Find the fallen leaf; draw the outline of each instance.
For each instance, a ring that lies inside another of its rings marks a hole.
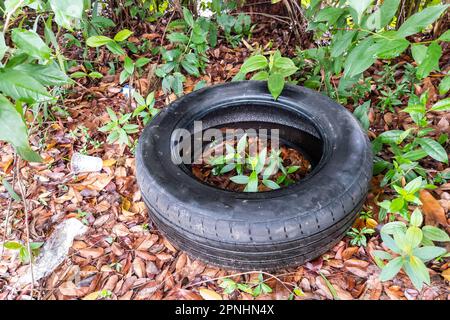
[[[82,300],[97,300],[98,296],[99,298],[100,291],[95,291],[97,292],[93,292],[89,294],[82,298]]]
[[[445,270],[441,273],[441,275],[445,280],[450,281],[450,268]]]
[[[447,221],[444,210],[440,204],[431,194],[431,193],[426,190],[421,190],[419,195],[421,201],[423,205],[422,209],[425,216],[425,225],[431,225],[436,226],[438,223],[445,227],[447,226]]]
[[[108,160],[103,160],[103,167],[110,167],[114,165],[117,161],[114,159],[106,159]]]
[[[221,295],[212,290],[204,288],[200,288],[199,291],[200,294],[204,300],[223,300]]]

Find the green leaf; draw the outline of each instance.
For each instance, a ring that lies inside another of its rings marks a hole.
[[[406,230],[405,241],[413,248],[414,248],[418,247],[422,240],[423,234],[421,229],[417,227],[413,226],[411,226]]]
[[[267,71],[260,71],[256,73],[251,77],[251,80],[268,80],[269,74]]]
[[[120,42],[125,40],[133,34],[133,32],[127,29],[124,29],[120,31],[114,36],[114,41]]]
[[[391,260],[392,258],[391,254],[388,253],[388,252],[380,250],[373,250],[372,253],[374,256],[380,259],[385,260]]]
[[[125,55],[125,51],[123,49],[118,43],[114,41],[109,41],[111,42],[106,43],[106,47],[114,54],[119,55]]]
[[[430,284],[430,278],[428,270],[424,263],[419,258],[414,256],[410,256],[410,261],[409,261],[411,269],[416,275],[420,279],[427,284]]]
[[[43,85],[48,86],[60,86],[64,85],[68,83],[69,79],[65,73],[60,70],[56,63],[53,63],[48,65],[28,64],[19,64],[12,69],[21,71],[28,74]]]
[[[253,171],[250,175],[247,185],[244,190],[244,192],[257,192],[258,190],[258,177],[256,171]]]
[[[354,9],[357,13],[358,17],[358,21],[357,23],[359,24],[361,20],[361,18],[363,14],[366,10],[373,0],[348,0],[349,6]]]
[[[439,94],[442,95],[446,94],[450,89],[450,76],[447,75],[447,76],[443,78],[439,85]]]
[[[422,44],[413,44],[411,47],[411,49],[412,55],[417,64],[420,65],[423,61],[425,58],[427,53],[428,47]]]
[[[422,229],[423,235],[428,239],[434,241],[445,242],[450,241],[450,237],[449,236],[445,231],[433,226],[424,226]]]
[[[374,29],[378,30],[384,28],[394,17],[397,11],[400,1],[401,0],[385,0],[379,8],[379,9],[369,16],[366,22],[367,27],[372,30]]]
[[[195,91],[200,89],[206,86],[207,84],[208,83],[204,80],[199,81],[195,86],[194,85],[193,91]]]
[[[170,34],[166,37],[168,38],[170,42],[175,43],[180,43],[187,44],[189,41],[189,37],[187,36],[183,33],[177,32],[175,32]]]
[[[25,101],[31,103],[36,102],[40,102],[52,100],[53,98],[41,84],[31,76],[24,72],[12,69],[0,69],[0,77],[2,81],[0,81],[0,91],[16,100],[20,100]]]
[[[234,176],[230,178],[231,181],[237,184],[247,184],[249,181],[249,177],[247,176],[241,175],[237,175],[239,176]]]
[[[55,14],[55,20],[57,24],[65,28],[70,30],[72,26],[82,18],[83,11],[84,7],[84,0],[50,0],[50,4],[52,9]]]
[[[441,162],[448,163],[448,156],[446,151],[439,143],[434,140],[430,138],[416,138],[415,140],[424,150],[431,157],[436,160]]]
[[[402,254],[402,251],[397,245],[393,238],[389,235],[383,232],[381,232],[380,235],[382,239],[384,244],[391,250],[396,253],[401,254]]]
[[[181,61],[181,65],[183,68],[187,73],[196,77],[200,77],[200,73],[198,67],[194,64],[193,64],[186,59]]]
[[[16,193],[11,185],[7,180],[3,179],[2,182],[3,185],[7,191],[13,199],[19,202],[21,201],[21,199],[17,193]],[[1,119],[0,122],[1,124]]]
[[[425,246],[420,248],[415,248],[413,251],[413,255],[419,258],[424,262],[426,262],[435,259],[435,258],[444,254],[448,251],[444,248],[433,246]]]
[[[284,77],[287,77],[295,73],[298,69],[295,65],[293,61],[290,59],[285,57],[281,57],[281,53],[279,56],[274,57],[274,61],[273,63],[272,70],[270,71],[275,72],[280,74]]]
[[[4,243],[4,247],[9,250],[18,250],[22,248],[24,246],[20,243],[15,241],[9,241]]]
[[[396,257],[387,263],[383,268],[381,272],[379,277],[380,281],[387,281],[393,279],[397,274],[399,272],[403,265],[403,258],[401,257]]]
[[[393,234],[396,232],[406,232],[406,224],[400,221],[395,221],[386,224],[382,227],[381,232],[388,234]]]
[[[84,78],[88,75],[84,72],[79,71],[72,73],[70,76],[71,78],[76,79]]]
[[[430,6],[417,13],[413,15],[404,22],[400,27],[398,31],[398,36],[403,38],[419,32],[426,27],[431,24],[438,19],[441,14],[447,9],[448,5],[437,5],[433,6]]]
[[[266,68],[268,65],[267,58],[262,55],[256,55],[249,58],[245,61],[241,67],[240,72],[244,74],[258,70]]]
[[[333,40],[331,47],[331,57],[338,57],[344,54],[350,46],[357,31],[355,30],[344,31],[342,38],[336,38],[336,40]]]
[[[194,25],[194,20],[192,14],[187,8],[183,7],[182,12],[183,10],[183,16],[186,23],[191,27],[195,26]]]
[[[370,100],[369,100],[364,103],[356,108],[353,113],[356,118],[358,119],[361,124],[362,127],[366,130],[368,130],[370,125],[368,114],[371,102]]]
[[[441,41],[450,42],[450,30],[447,30],[446,32],[441,35],[438,39],[438,41]]]
[[[409,134],[410,130],[405,131],[401,130],[389,130],[391,131],[386,131],[382,133],[377,137],[380,138],[383,143],[388,144],[400,144]]]
[[[376,59],[373,53],[369,48],[371,48],[374,42],[373,37],[369,37],[362,41],[351,51],[346,60],[345,63],[344,78],[352,78],[360,74],[370,67],[374,63]]]
[[[48,60],[51,55],[51,50],[44,42],[36,32],[28,30],[23,30],[16,28],[12,30],[11,35],[13,41],[19,49],[31,56],[35,58],[40,59]]]
[[[376,54],[378,58],[385,59],[391,59],[397,57],[409,47],[410,43],[407,39],[382,39],[376,42],[376,46],[374,49]]]
[[[111,38],[104,36],[100,35],[98,36],[93,36],[89,37],[86,41],[86,44],[90,47],[97,47],[105,45],[113,41]]]
[[[133,60],[129,57],[128,56],[124,58],[124,68],[129,75],[133,74],[134,70],[134,65]]]
[[[3,33],[0,33],[0,61],[2,60],[5,54],[8,49],[8,47],[5,42],[4,35]]]
[[[442,49],[440,45],[436,42],[432,42],[428,48],[425,57],[420,65],[418,66],[417,71],[417,76],[419,79],[423,79],[429,75],[431,71],[436,70],[440,70],[439,67],[439,60],[442,55]]]
[[[141,57],[136,60],[135,65],[136,67],[140,68],[147,64],[151,61],[149,58]]]
[[[267,180],[267,179],[262,181],[264,185],[273,190],[278,189],[281,187],[275,182],[271,180]]]
[[[103,75],[101,73],[97,72],[93,71],[95,72],[91,72],[87,75],[92,79],[98,79],[103,78]]]
[[[396,198],[391,202],[390,211],[393,212],[399,212],[403,207],[405,203],[403,198],[399,197],[400,198]]]
[[[408,183],[403,189],[409,193],[416,193],[420,188],[422,184],[423,180],[421,176],[417,177]]]
[[[273,73],[269,75],[268,82],[268,87],[271,94],[274,98],[276,100],[280,95],[284,87],[285,83],[284,77],[281,74],[277,73]]]
[[[330,6],[327,6],[318,12],[317,16],[316,16],[314,21],[317,22],[327,22],[331,25],[333,25],[345,11],[343,8],[339,8]]]
[[[420,227],[423,221],[423,217],[421,212],[420,209],[416,208],[411,215],[410,221],[411,225],[418,227]]]
[[[42,158],[35,152],[31,149],[28,140],[27,128],[21,116],[13,105],[4,96],[0,94],[0,140],[6,141],[12,145],[23,159],[32,162],[41,162]]]
[[[446,99],[441,100],[435,103],[430,110],[435,111],[446,111],[450,110],[450,98],[446,98]]]

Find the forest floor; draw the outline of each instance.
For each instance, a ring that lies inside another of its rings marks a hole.
[[[26,209],[21,201],[11,201],[5,190],[0,192],[0,235],[7,235],[1,241],[26,240],[25,216],[29,215],[30,237],[35,242],[45,242],[58,224],[71,217],[79,218],[88,228],[87,232],[76,239],[63,263],[48,276],[38,281],[33,296],[42,299],[202,299],[214,298],[233,299],[334,299],[450,299],[448,263],[430,266],[431,284],[419,292],[403,272],[391,281],[381,283],[378,278],[380,270],[374,261],[371,252],[382,247],[379,235],[371,235],[366,247],[351,246],[349,237],[345,237],[330,251],[318,258],[299,267],[279,271],[273,274],[262,273],[265,282],[273,291],[256,297],[238,290],[228,294],[220,287],[223,277],[229,277],[239,283],[255,283],[261,272],[241,273],[208,265],[174,248],[148,219],[148,214],[136,182],[135,157],[129,147],[106,143],[106,135],[97,130],[108,121],[107,106],[120,113],[132,112],[133,106],[123,93],[118,74],[97,80],[82,80],[67,93],[61,106],[69,114],[37,123],[31,129],[31,144],[40,148],[44,163],[29,163],[14,161],[13,149],[8,145],[0,143],[0,170],[2,174],[18,176],[26,191]],[[295,40],[272,20],[260,20],[248,47],[244,45],[232,49],[224,40],[208,52],[209,62],[207,73],[199,78],[187,77],[184,93],[191,92],[197,82],[204,80],[210,85],[229,81],[238,71],[244,59],[251,54],[249,47],[262,47],[270,41],[286,56],[295,56]],[[18,260],[17,251],[4,249],[0,263],[0,299],[24,299],[30,296],[30,287],[24,288],[16,287],[16,282],[29,269]],[[371,139],[386,130],[407,128],[411,121],[407,114],[371,108],[369,114]],[[158,57],[148,55],[152,60],[142,78],[134,80],[135,86],[144,94],[155,89],[156,108],[163,108],[177,97],[164,94],[152,73],[152,65],[158,64]],[[104,166],[101,172],[75,175],[70,170],[70,160],[73,153],[84,149],[89,154],[103,159]],[[156,45],[160,43],[167,20],[161,19],[159,24],[134,26],[135,33],[130,40],[138,43],[143,39],[148,39]],[[429,205],[447,220],[450,207],[450,183],[446,183],[431,192],[434,196]],[[429,90],[431,103],[438,99],[437,88],[440,78],[430,76],[415,85],[416,94]],[[382,191],[379,185],[381,176],[375,176],[364,208],[377,215],[376,199]],[[429,120],[438,133],[449,133],[450,114],[429,114]],[[109,54],[105,51],[98,56],[92,55],[101,73],[107,74]],[[405,55],[396,61],[400,67],[393,75],[396,81],[402,81],[402,65],[413,60]],[[421,162],[425,168],[438,171],[448,170],[443,164],[430,160]],[[365,73],[375,79],[386,63],[380,61]],[[373,86],[367,98],[376,101],[381,93]],[[443,61],[449,61],[449,48],[444,48]],[[66,52],[75,59],[79,59],[80,51]],[[405,101],[401,101],[396,110],[406,107]],[[447,72],[450,68],[448,63],[440,68]],[[353,106],[349,103],[348,109],[353,112]],[[7,231],[5,227],[7,217],[9,222]],[[138,139],[139,132],[131,137]],[[94,139],[99,143],[93,146]]]

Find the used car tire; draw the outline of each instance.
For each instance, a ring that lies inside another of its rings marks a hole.
[[[212,264],[237,270],[273,270],[302,264],[323,254],[340,241],[354,221],[367,195],[369,182],[372,175],[372,153],[369,141],[359,123],[350,112],[330,99],[314,91],[298,86],[286,85],[281,96],[275,101],[267,90],[267,83],[258,81],[242,81],[207,87],[186,95],[172,103],[151,121],[144,130],[138,144],[136,155],[137,177],[143,199],[148,207],[151,219],[173,244],[193,256]],[[171,134],[177,128],[192,128],[192,121],[203,119],[206,127],[224,126],[239,123],[256,123],[264,127],[278,127],[290,139],[297,139],[299,144],[306,143],[310,153],[320,153],[312,171],[306,178],[291,186],[267,192],[241,193],[219,189],[205,184],[194,178],[186,167],[174,164],[171,158]]]

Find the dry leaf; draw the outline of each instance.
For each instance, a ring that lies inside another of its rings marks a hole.
[[[108,160],[103,160],[103,167],[109,167],[113,166],[116,162],[116,160],[114,159],[106,159]]]
[[[425,225],[431,225],[435,226],[440,223],[443,227],[447,226],[447,221],[444,210],[440,204],[431,194],[431,193],[426,190],[420,190],[420,199],[423,205],[422,209],[425,216]]]
[[[441,273],[441,275],[445,280],[446,280],[450,282],[450,268],[445,270]]]
[[[223,300],[221,295],[212,290],[204,288],[200,288],[199,291],[200,294],[204,300]]]

